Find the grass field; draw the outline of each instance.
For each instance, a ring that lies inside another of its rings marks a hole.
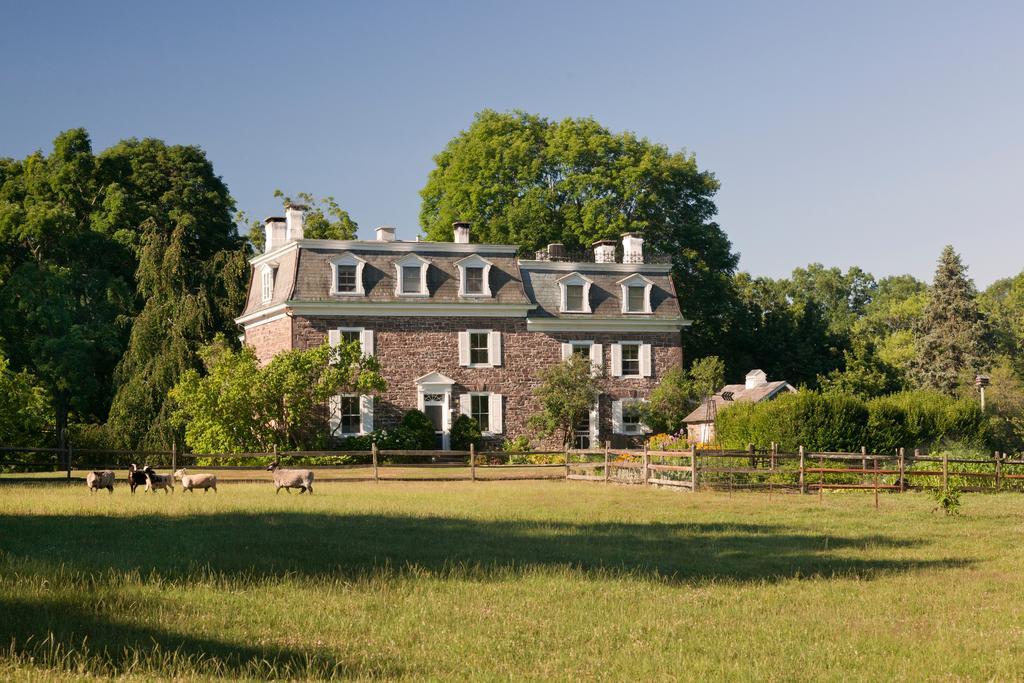
[[[112,495],[57,485],[0,486],[0,679],[78,678],[114,675],[139,678],[308,678],[704,680],[1003,680],[1020,678],[1024,669],[1024,543],[1024,495],[965,495],[962,518],[933,515],[931,499],[922,494],[885,495],[877,512],[868,493],[817,496],[698,493],[562,482],[322,483],[315,496],[275,495],[268,484],[229,484],[216,494],[129,495],[123,485]]]

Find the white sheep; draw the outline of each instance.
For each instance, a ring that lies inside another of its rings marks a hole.
[[[183,490],[192,492],[195,489],[203,489],[204,492],[211,489],[217,492],[217,477],[212,474],[188,474],[185,468],[180,468],[174,473],[174,477],[181,482]]]
[[[148,466],[143,469],[147,479],[146,490],[153,492],[159,489],[163,489],[165,493],[169,492],[174,493],[174,479],[172,475],[164,475],[158,474],[150,467]]]
[[[278,462],[274,461],[266,470],[273,472],[273,478],[276,488],[276,494],[284,487],[289,494],[291,488],[300,488],[300,494],[307,491],[312,494],[312,488],[314,473],[312,470],[304,469],[280,469]]]
[[[86,476],[86,483],[91,492],[95,492],[100,489],[107,488],[109,493],[112,493],[115,481],[115,474],[111,471],[91,471]]]

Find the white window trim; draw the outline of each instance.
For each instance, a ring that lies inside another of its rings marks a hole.
[[[430,265],[429,261],[415,254],[409,254],[394,262],[397,271],[395,296],[403,298],[428,298],[430,295],[427,285],[427,272]],[[420,266],[420,280],[419,287],[420,291],[412,293],[403,292],[404,278],[404,266]]]
[[[617,281],[621,289],[621,313],[631,315],[646,315],[652,313],[651,304],[651,293],[653,281],[640,274],[634,274]],[[633,286],[637,286],[638,283],[644,285],[644,309],[641,311],[632,311],[628,310],[628,295],[629,287]]]
[[[472,397],[488,397],[488,422],[487,429],[481,430],[484,436],[492,436],[503,433],[503,418],[502,414],[503,404],[503,395],[492,392],[469,392],[459,395],[459,413],[472,418]]]
[[[363,272],[366,261],[349,252],[341,255],[331,258],[329,262],[331,267],[331,276],[330,295],[335,296],[366,296],[363,280]],[[337,290],[338,266],[341,265],[355,266],[356,270],[356,290],[352,292],[342,292]]]
[[[278,268],[278,263],[268,263],[262,265],[260,277],[261,295],[260,299],[261,303],[265,303],[269,302],[273,299],[274,291],[276,284],[276,272]]]
[[[475,299],[488,298],[492,298],[492,294],[490,284],[490,273],[493,263],[478,255],[474,254],[454,262],[459,269],[460,280],[459,295],[460,298],[471,298]],[[467,268],[478,267],[483,269],[483,291],[480,293],[470,293],[466,291],[467,275]]]
[[[458,333],[458,341],[459,363],[460,367],[477,368],[493,368],[502,366],[502,331],[490,329],[467,329]],[[488,338],[488,359],[486,363],[471,363],[470,334],[486,334]]]
[[[652,376],[652,364],[653,348],[651,344],[636,340],[623,340],[612,345],[612,376],[615,377],[631,379],[642,378],[647,378]],[[622,365],[622,345],[634,345],[638,346],[639,374],[624,375]]]
[[[561,342],[561,360],[567,360],[571,355],[573,346],[589,346],[588,356],[592,367],[592,376],[599,376],[603,371],[604,366],[603,349],[603,344],[598,344],[591,340],[571,340],[570,342]]]
[[[647,399],[634,398],[636,399],[623,399],[612,401],[613,431],[614,434],[636,436],[651,432],[649,428],[641,422],[637,424],[636,430],[627,430],[624,421],[624,409],[625,405],[645,404]]]
[[[559,313],[571,313],[588,314],[592,313],[590,301],[590,291],[593,281],[577,272],[573,272],[556,280],[560,289],[560,294]],[[583,285],[583,310],[573,311],[567,309],[567,285]]]
[[[369,434],[373,431],[373,396],[350,393],[332,395],[329,408],[330,413],[329,417],[331,437],[344,438]],[[340,408],[341,398],[358,398],[360,419],[358,432],[341,433],[341,417]]]
[[[354,332],[358,333],[363,356],[372,356],[375,354],[374,345],[374,330],[361,327],[340,327],[328,329],[328,340],[331,346],[336,346],[340,343],[343,332]]]

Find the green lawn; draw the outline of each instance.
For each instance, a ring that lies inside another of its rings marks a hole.
[[[1009,680],[1024,672],[1024,542],[1024,495],[964,495],[963,517],[949,519],[931,512],[934,503],[925,494],[883,495],[879,512],[864,492],[816,496],[679,492],[572,482],[323,483],[313,497],[273,493],[269,484],[229,484],[219,494],[129,495],[123,482],[114,494],[89,494],[83,485],[0,486],[0,680],[119,675],[143,679],[229,676],[234,678],[313,677],[468,679],[743,680]]]

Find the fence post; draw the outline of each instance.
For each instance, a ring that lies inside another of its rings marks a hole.
[[[567,481],[570,474],[570,455],[569,450],[567,447],[564,452],[565,468],[565,477]]]
[[[649,476],[649,472],[648,468],[649,462],[648,448],[646,440],[643,445],[642,464],[642,481],[645,486],[648,482]]]
[[[376,443],[372,443],[371,446],[372,462],[374,481],[379,483],[378,458],[378,448]]]
[[[899,452],[899,490],[901,493],[905,491],[905,451],[903,447],[900,447]]]
[[[861,448],[862,461],[862,465],[861,469],[866,471],[867,467],[866,448],[867,447],[863,446]],[[866,475],[862,475],[862,478]]]
[[[605,466],[604,475],[605,483],[610,483],[610,457],[609,453],[610,441],[606,440],[604,446],[604,460]]]
[[[824,469],[824,458],[823,454],[819,454],[819,502],[823,504],[823,500],[824,480],[825,476]]]
[[[171,451],[171,468],[172,474],[177,471],[176,462],[177,453],[176,440],[175,438],[172,438]]]
[[[944,490],[948,489],[948,451],[943,451],[942,468],[942,485]]]
[[[72,447],[69,435],[66,439],[66,455],[67,459],[66,466],[66,477],[69,484],[71,480],[72,470]]]
[[[877,455],[873,458],[874,472],[874,495],[875,509],[877,510],[879,506],[879,474],[878,459]]]
[[[799,448],[799,480],[800,494],[806,494],[805,477],[805,451],[802,445]]]
[[[469,459],[470,457],[471,481],[476,481],[475,463],[475,446],[471,442],[470,447],[470,452]]]
[[[691,444],[690,454],[691,474],[691,491],[695,493],[697,492],[699,484],[698,480],[697,455],[697,449],[696,444]]]
[[[995,487],[997,491],[1001,489],[1001,456],[999,451],[995,451],[994,455],[995,459]]]

